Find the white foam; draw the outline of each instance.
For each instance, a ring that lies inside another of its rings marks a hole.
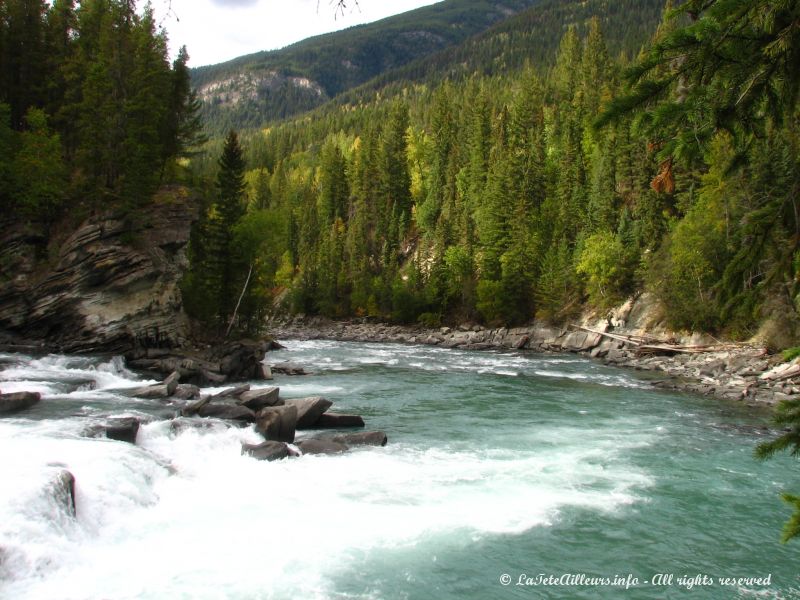
[[[47,515],[26,515],[34,526],[14,529],[14,505],[5,501],[0,527],[0,544],[24,555],[28,569],[16,567],[7,591],[17,598],[93,598],[218,597],[222,589],[228,595],[327,598],[331,578],[359,553],[431,543],[439,545],[501,533],[516,533],[555,522],[564,508],[571,506],[609,512],[636,501],[639,491],[653,484],[648,475],[624,461],[625,450],[650,439],[640,436],[598,435],[587,445],[586,436],[568,437],[581,431],[547,431],[519,441],[525,451],[493,448],[425,447],[400,443],[384,448],[359,449],[338,457],[311,456],[273,463],[260,462],[240,454],[240,443],[260,440],[254,430],[233,428],[187,429],[176,435],[164,422],[142,426],[137,447],[118,442],[45,437],[43,430],[25,437],[0,429],[0,452],[22,453],[26,458],[13,473],[4,468],[0,475],[10,491],[30,472],[56,455],[75,474],[78,484],[78,525],[58,530],[47,527]],[[562,442],[549,448],[551,439]]]

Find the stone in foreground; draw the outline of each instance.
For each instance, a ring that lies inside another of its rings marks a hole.
[[[34,392],[21,392],[9,394],[0,394],[0,414],[7,414],[20,411],[25,410],[38,403],[41,399],[41,394]]]
[[[293,405],[268,407],[261,410],[257,415],[255,429],[268,440],[292,443],[295,437],[295,433],[298,415],[297,407]]]

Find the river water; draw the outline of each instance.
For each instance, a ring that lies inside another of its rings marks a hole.
[[[368,428],[384,430],[390,438],[386,448],[356,449],[345,455],[263,463],[240,454],[240,443],[260,441],[252,428],[236,429],[214,421],[208,427],[174,430],[166,419],[171,411],[158,401],[130,399],[123,391],[148,381],[127,370],[120,359],[53,356],[0,355],[0,389],[40,391],[44,400],[31,410],[0,420],[0,597],[50,599],[482,599],[502,598],[800,598],[797,544],[782,546],[777,539],[789,512],[778,497],[782,490],[800,492],[797,461],[784,456],[762,463],[753,460],[753,446],[767,438],[760,429],[767,417],[720,401],[655,390],[643,376],[571,356],[449,350],[421,346],[298,341],[269,358],[297,362],[314,372],[308,377],[275,379],[284,398],[321,394],[334,401],[334,410],[363,414]],[[136,444],[81,437],[88,424],[106,416],[157,417],[141,427]],[[62,464],[77,477],[77,519],[70,518],[46,490],[48,477]],[[747,581],[720,582],[719,578],[769,578],[766,587]]]

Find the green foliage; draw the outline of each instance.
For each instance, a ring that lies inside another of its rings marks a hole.
[[[800,346],[793,347],[783,350],[781,354],[784,361],[788,362],[793,360],[799,356],[800,356]]]
[[[791,456],[800,456],[800,399],[784,400],[777,407],[774,420],[776,425],[786,428],[786,432],[774,440],[760,444],[756,449],[756,457],[762,460],[768,459],[778,452],[788,451]],[[783,529],[782,542],[786,543],[790,540],[800,536],[800,498],[789,494],[784,494],[783,499],[794,507],[794,513]]]
[[[607,308],[612,306],[621,299],[621,286],[625,280],[621,271],[625,268],[625,249],[617,236],[609,232],[599,232],[592,235],[585,241],[576,265],[576,272],[587,277],[587,288],[591,304],[601,308]]]
[[[173,177],[174,160],[185,155],[188,145],[198,141],[198,106],[189,88],[185,51],[172,66],[167,60],[166,34],[156,25],[149,5],[137,14],[134,3],[127,0],[84,0],[77,9],[73,0],[9,0],[0,4],[0,103],[8,107],[0,112],[0,194],[5,202],[16,206],[18,216],[48,228],[69,209],[83,203],[91,210],[109,205],[123,209],[131,220],[139,208],[150,201],[155,191],[167,176]]]

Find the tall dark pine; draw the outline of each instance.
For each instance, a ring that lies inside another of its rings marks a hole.
[[[245,213],[245,183],[244,176],[246,164],[236,131],[230,131],[227,137],[222,155],[219,161],[219,172],[217,178],[217,201],[215,205],[214,240],[218,248],[216,265],[219,283],[218,292],[218,316],[222,322],[233,312],[236,299],[239,266],[233,241],[234,227]]]

